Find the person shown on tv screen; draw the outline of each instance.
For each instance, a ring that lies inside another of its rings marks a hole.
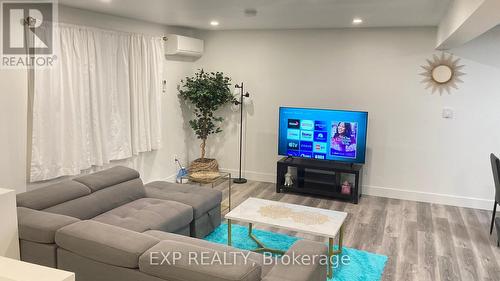
[[[343,157],[347,157],[354,158],[356,157],[356,132],[354,132],[351,123],[347,122],[337,122],[339,123],[334,122],[332,128],[335,133],[334,134],[331,140],[331,155]]]

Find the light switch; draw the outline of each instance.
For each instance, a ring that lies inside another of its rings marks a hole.
[[[454,115],[453,109],[449,108],[443,108],[442,114],[442,118],[447,119],[453,119]]]

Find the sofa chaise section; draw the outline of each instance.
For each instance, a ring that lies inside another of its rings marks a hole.
[[[150,198],[141,198],[109,211],[94,218],[92,220],[120,227],[138,232],[143,232],[149,230],[158,230],[186,235],[190,236],[190,224],[193,219],[193,212],[192,207],[179,202]]]
[[[202,238],[209,234],[217,227],[221,224],[221,212],[222,192],[217,190],[186,184],[181,185],[173,183],[158,181],[145,184],[145,196],[151,198],[155,198],[174,201],[183,203],[192,207],[194,219],[191,225],[190,233],[192,237]]]

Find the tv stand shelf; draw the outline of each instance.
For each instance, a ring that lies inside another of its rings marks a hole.
[[[276,192],[290,192],[317,195],[351,202],[357,204],[362,192],[362,173],[363,165],[357,164],[350,164],[331,161],[311,159],[285,157],[277,162],[277,171]],[[342,185],[345,180],[349,182],[351,187],[349,194],[341,193]],[[285,176],[289,170],[291,171],[293,184],[289,186],[285,186]]]

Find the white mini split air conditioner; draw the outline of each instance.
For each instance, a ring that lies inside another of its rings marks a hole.
[[[179,35],[171,34],[166,36],[166,55],[171,56],[180,56],[197,57],[201,57],[203,53],[204,49],[204,41],[199,39]]]

